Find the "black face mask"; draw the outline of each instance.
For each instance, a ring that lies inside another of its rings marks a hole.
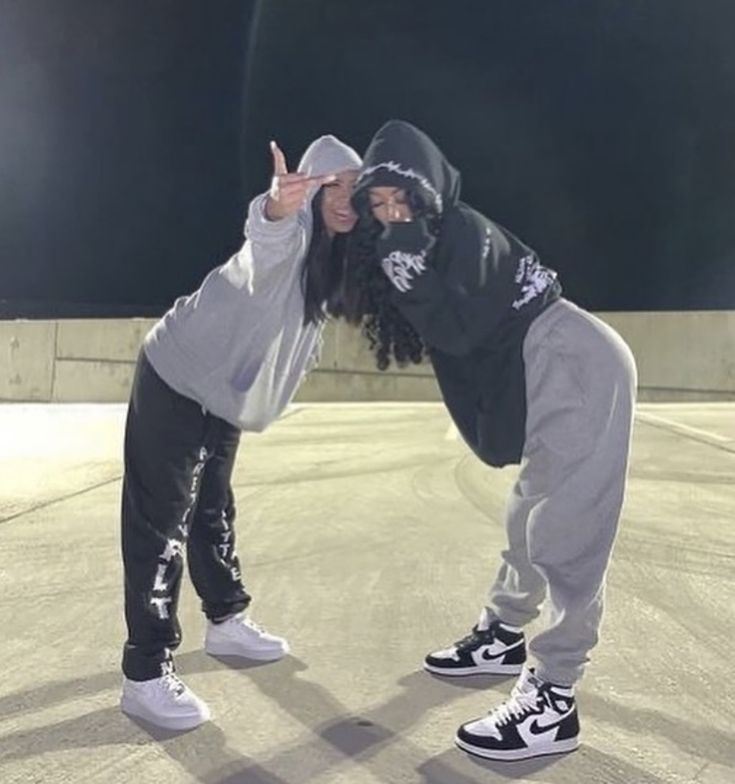
[[[434,243],[435,239],[430,233],[426,217],[418,216],[411,220],[404,222],[393,222],[386,224],[378,238],[378,242],[383,250],[398,250],[409,253],[419,253],[424,250],[428,251]]]

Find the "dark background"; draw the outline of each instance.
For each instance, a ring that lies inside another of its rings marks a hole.
[[[561,275],[567,295],[594,311],[735,308],[735,3],[727,0],[299,0],[0,0],[0,316],[155,314],[198,285],[203,275],[240,247],[246,201],[267,186],[270,170],[268,139],[277,138],[292,164],[315,135],[332,132],[362,151],[374,131],[390,116],[411,120],[432,135],[463,174],[464,199],[522,237]]]

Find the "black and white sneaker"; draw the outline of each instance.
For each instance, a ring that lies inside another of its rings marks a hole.
[[[454,741],[459,748],[471,754],[490,759],[503,760],[519,760],[540,756],[574,751],[578,746],[579,723],[573,688],[553,685],[538,678],[531,669],[524,669],[508,700],[486,717],[461,725]]]
[[[471,633],[448,648],[431,653],[425,658],[424,668],[430,672],[446,676],[462,676],[476,674],[513,675],[520,673],[526,660],[526,650],[524,633],[519,629],[507,625],[496,619],[484,631],[474,626]]]

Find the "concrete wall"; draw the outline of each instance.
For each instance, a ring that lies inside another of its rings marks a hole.
[[[150,319],[117,320],[0,321],[0,399],[5,401],[122,402],[127,400],[138,349],[145,334],[154,321]],[[633,349],[639,368],[640,395],[642,400],[702,400],[735,399],[735,310],[675,313],[603,313],[597,314],[617,329]],[[429,366],[422,366],[379,373],[364,339],[353,329],[341,323],[329,325],[325,332],[321,367],[310,375],[299,392],[297,401],[439,400],[439,393]]]
[[[664,312],[598,313],[597,315],[619,332],[630,346],[638,363],[640,396],[642,400],[668,400],[673,401],[735,399],[735,311],[689,311],[685,312]]]

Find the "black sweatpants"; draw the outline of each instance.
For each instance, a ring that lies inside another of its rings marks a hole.
[[[207,618],[214,619],[244,610],[251,601],[243,586],[235,546],[235,504],[230,482],[241,431],[223,420],[204,411],[198,403],[172,390],[156,373],[141,350],[135,375],[126,422],[122,503],[122,549],[125,579],[125,614],[129,636],[123,654],[123,673],[132,680],[148,680],[173,671],[172,653],[181,642],[181,629],[176,615],[183,567],[183,552],[186,547],[189,572]]]

